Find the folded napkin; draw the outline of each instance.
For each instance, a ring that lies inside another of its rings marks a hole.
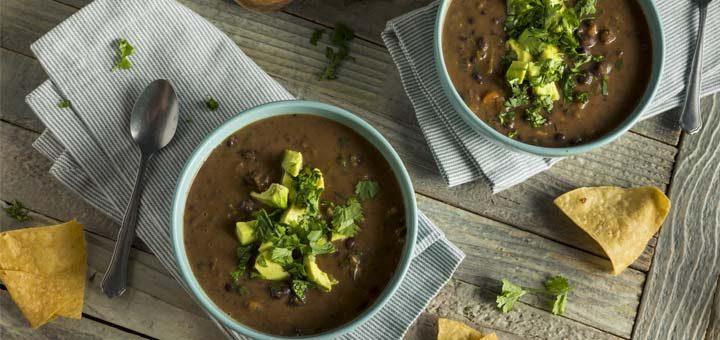
[[[467,125],[453,108],[444,93],[435,67],[433,42],[438,3],[434,2],[428,6],[415,10],[388,22],[382,38],[400,72],[402,83],[415,110],[418,121],[433,154],[440,171],[449,186],[453,186],[484,178],[496,193],[520,183],[532,176],[547,169],[562,158],[544,158],[511,151],[490,142]],[[651,117],[681,104],[693,49],[695,45],[699,15],[694,1],[656,0],[665,34],[666,55],[665,69],[653,102],[643,118]],[[701,94],[705,95],[720,91],[720,40],[714,38],[720,35],[720,6],[710,5],[705,35],[703,78]]]
[[[176,181],[185,161],[204,136],[236,114],[257,105],[274,101],[293,99],[292,95],[265,73],[224,34],[197,14],[172,0],[126,0],[120,5],[111,0],[98,0],[90,4],[34,43],[31,48],[51,78],[27,97],[27,102],[48,129],[34,144],[35,148],[55,162],[50,171],[59,181],[116,222],[120,222],[131,193],[141,154],[129,135],[128,119],[134,100],[153,79],[170,79],[179,94],[181,118],[174,140],[154,158],[147,169],[137,228],[137,233],[175,278],[179,278],[172,252],[169,231],[170,206]],[[405,280],[389,303],[373,318],[345,337],[349,339],[400,338],[429,301],[449,279],[465,255],[449,242],[438,228],[420,212],[418,246]],[[133,65],[129,70],[111,71],[117,59],[117,43],[118,39],[126,39],[137,48],[130,58]],[[210,95],[220,103],[219,109],[209,112],[204,101]],[[58,103],[65,98],[71,101],[72,108],[59,108]],[[243,338],[238,333],[222,328],[230,337]]]

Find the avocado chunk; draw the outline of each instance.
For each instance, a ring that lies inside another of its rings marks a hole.
[[[529,63],[521,61],[513,61],[508,69],[506,73],[506,80],[511,83],[521,84],[524,80],[527,72]]]
[[[302,154],[296,151],[285,149],[282,164],[282,168],[289,174],[293,177],[297,176],[302,168],[303,160]]]
[[[304,263],[306,271],[308,275],[309,280],[317,285],[322,291],[327,292],[331,291],[333,285],[339,282],[333,278],[318,267],[315,256],[309,255],[304,258]]]
[[[303,218],[307,209],[299,207],[292,203],[288,209],[284,211],[279,221],[284,224],[292,226],[297,226]]]
[[[247,245],[254,242],[256,240],[255,229],[257,225],[257,220],[245,222],[236,222],[236,234],[238,239],[242,245]]]
[[[283,209],[287,207],[287,203],[288,199],[289,189],[281,184],[273,183],[267,190],[261,193],[251,192],[251,197],[260,202],[268,206]]]
[[[555,101],[560,99],[560,95],[554,82],[551,82],[546,84],[538,86],[533,87],[533,93],[537,96],[546,96]]]
[[[518,62],[519,61],[525,62],[529,62],[532,61],[532,56],[528,50],[521,44],[517,41],[513,39],[509,39],[507,43],[510,48],[516,53]]]
[[[289,273],[283,269],[281,265],[277,263],[272,261],[268,252],[261,252],[258,256],[255,263],[255,268],[259,273],[261,278],[265,280],[285,280],[290,277]]]
[[[547,44],[542,51],[540,57],[541,60],[554,60],[563,61],[563,55],[558,48],[554,45]]]
[[[346,235],[337,233],[336,232],[332,232],[331,235],[331,242],[347,239],[350,236]]]
[[[320,189],[324,189],[325,187],[324,178],[322,173],[319,169],[315,168],[312,171],[317,174],[318,174],[318,178],[315,184],[316,187]]]
[[[273,242],[268,241],[266,242],[261,243],[258,249],[258,252],[262,253],[263,252],[268,249],[269,249],[274,245]]]

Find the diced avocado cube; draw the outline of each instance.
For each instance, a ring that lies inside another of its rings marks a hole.
[[[559,49],[554,45],[547,44],[542,51],[540,57],[543,60],[562,60],[563,56]]]
[[[281,180],[281,184],[289,189],[293,187],[293,184],[295,180],[293,178],[288,172],[284,172]]]
[[[302,168],[303,160],[302,154],[296,151],[285,149],[282,164],[282,168],[289,174],[294,177],[298,176],[299,173]]]
[[[315,256],[309,255],[304,258],[304,265],[310,281],[316,284],[318,288],[325,292],[329,292],[334,284],[338,284],[338,281],[320,269],[317,264]]]
[[[261,252],[265,252],[264,251],[269,249],[274,245],[273,242],[268,241],[266,242],[261,243],[258,249],[258,252],[263,253]]]
[[[510,48],[516,53],[518,62],[519,61],[525,62],[529,62],[532,61],[532,56],[528,50],[517,41],[513,39],[509,39],[507,43]]]
[[[273,183],[267,190],[261,193],[251,192],[251,197],[260,202],[268,206],[283,209],[287,207],[288,196],[289,194],[289,189],[281,184]]]
[[[280,219],[280,223],[286,224],[292,226],[297,226],[304,216],[306,211],[306,209],[297,206],[293,204],[286,210],[285,210]]]
[[[551,82],[546,84],[538,86],[533,87],[533,93],[537,96],[546,96],[550,98],[555,101],[560,99],[560,95],[554,82]]]
[[[506,80],[511,83],[514,82],[520,85],[524,81],[528,68],[529,63],[521,61],[513,61],[508,69],[506,73]]]
[[[527,76],[529,79],[532,79],[536,77],[540,74],[541,68],[540,66],[533,62],[529,62],[531,63],[528,63]]]
[[[261,252],[258,256],[255,263],[255,268],[259,273],[261,278],[267,280],[285,280],[289,278],[290,274],[286,271],[283,268],[280,264],[273,262],[270,258],[269,253],[265,252]]]
[[[318,174],[318,179],[316,182],[316,187],[320,189],[324,189],[325,186],[323,174],[322,173],[320,169],[315,168],[311,171]]]
[[[245,222],[236,222],[236,234],[238,239],[242,245],[248,245],[256,240],[255,229],[257,225],[257,220]]]
[[[332,242],[340,240],[343,240],[349,237],[348,235],[341,234],[334,232],[332,232],[331,235],[331,240]]]

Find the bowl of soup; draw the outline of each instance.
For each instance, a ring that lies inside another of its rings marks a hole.
[[[662,73],[664,57],[663,37],[658,14],[653,2],[648,0],[481,0],[442,0],[439,5],[434,39],[436,66],[445,95],[465,122],[491,141],[520,152],[549,157],[561,157],[589,151],[613,141],[635,124],[651,102]]]
[[[409,266],[417,234],[416,203],[410,178],[398,155],[380,133],[354,114],[334,106],[310,101],[284,101],[258,106],[237,115],[212,132],[196,149],[187,161],[176,186],[171,219],[173,247],[180,273],[190,292],[209,313],[224,325],[249,337],[260,339],[291,338],[333,338],[350,331],[371,317],[388,301],[398,287]]]

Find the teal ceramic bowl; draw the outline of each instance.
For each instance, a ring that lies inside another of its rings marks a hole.
[[[415,246],[417,233],[417,210],[414,192],[409,175],[396,152],[382,135],[369,124],[352,113],[331,105],[316,102],[299,100],[269,103],[248,110],[237,115],[213,131],[196,149],[188,159],[178,180],[172,205],[171,232],[174,254],[182,278],[191,293],[201,305],[207,311],[222,324],[238,332],[254,339],[332,339],[352,330],[370,318],[385,305],[398,288],[408,269]],[[297,337],[280,337],[258,331],[244,325],[224,313],[205,293],[193,273],[186,254],[184,238],[183,219],[187,196],[196,175],[205,161],[216,147],[233,133],[259,120],[289,114],[305,114],[323,117],[347,126],[369,141],[384,157],[393,171],[402,193],[407,224],[407,237],[402,256],[392,278],[374,304],[349,323],[327,332],[311,336]]]
[[[658,11],[653,0],[628,0],[638,2],[645,16],[649,29],[652,47],[652,63],[651,74],[644,93],[635,108],[622,123],[605,135],[588,143],[560,148],[538,146],[524,143],[508,137],[494,129],[474,114],[462,99],[454,87],[447,70],[442,49],[442,31],[449,6],[452,1],[463,1],[461,0],[441,0],[435,24],[434,39],[434,54],[436,67],[442,87],[446,96],[454,108],[466,123],[489,140],[510,149],[528,154],[547,157],[563,157],[588,152],[612,142],[633,126],[640,118],[649,106],[655,94],[663,71],[665,58],[664,53],[665,49],[663,34]]]

